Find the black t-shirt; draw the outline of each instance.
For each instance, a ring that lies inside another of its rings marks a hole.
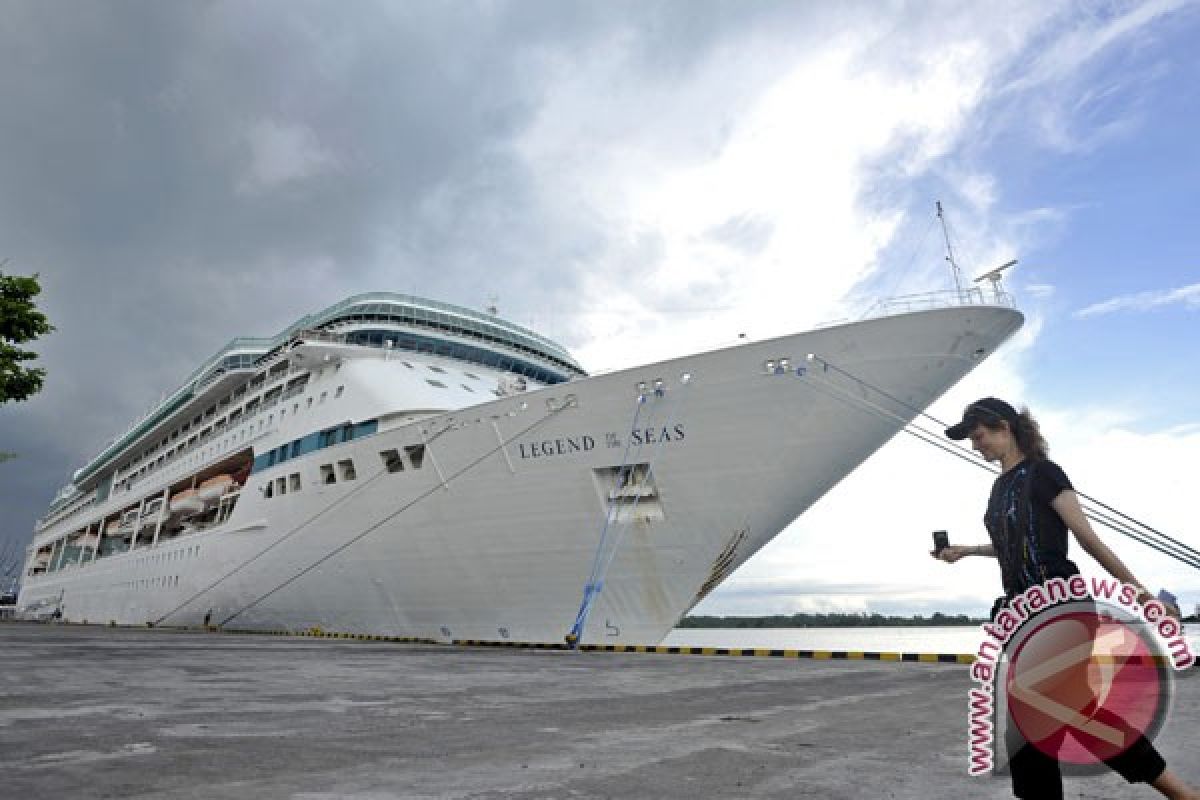
[[[1050,504],[1062,491],[1074,488],[1060,466],[1048,460],[1036,461],[1027,459],[998,477],[993,485],[984,520],[999,562],[1005,591],[1010,597],[1054,577],[1067,577],[1079,573],[1077,567],[1067,558],[1068,534],[1066,524]]]

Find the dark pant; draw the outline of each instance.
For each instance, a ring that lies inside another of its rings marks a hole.
[[[1062,773],[1058,760],[1025,740],[1010,717],[1007,724],[1006,741],[1014,795],[1025,800],[1061,800],[1063,796]],[[1134,739],[1133,744],[1119,754],[1102,762],[1130,783],[1150,783],[1159,777],[1166,768],[1165,761],[1141,731],[1135,729],[1110,710],[1089,705],[1083,709],[1084,713],[1092,712],[1095,719],[1123,732],[1126,740]],[[1073,608],[1091,613],[1093,624],[1098,619],[1096,606],[1090,602],[1074,602]],[[1066,734],[1061,732],[1044,745],[1046,750],[1057,753]],[[997,599],[992,611],[993,618],[1011,598],[1003,597]],[[1071,563],[1072,571],[1061,576],[1066,579],[1077,572]],[[1096,632],[1093,628],[1091,635],[1094,640]]]
[[[1060,765],[1056,759],[1024,740],[1010,719],[1008,733],[1009,767],[1011,774],[1014,795],[1025,800],[1063,800],[1063,789]],[[1103,763],[1132,783],[1150,783],[1159,777],[1166,768],[1165,761],[1146,737],[1139,734],[1132,746]],[[1097,720],[1131,734],[1136,734],[1125,721],[1102,708],[1095,716]]]

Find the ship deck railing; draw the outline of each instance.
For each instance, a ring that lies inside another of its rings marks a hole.
[[[903,295],[878,301],[863,314],[862,320],[936,309],[969,306],[997,306],[1016,309],[1015,298],[1009,293],[998,287],[985,289],[979,286],[957,290],[949,290]]]

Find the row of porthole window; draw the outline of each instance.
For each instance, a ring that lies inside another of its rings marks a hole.
[[[408,469],[418,470],[423,467],[425,452],[425,445],[404,446],[402,450],[392,449],[381,451],[379,455],[386,470],[390,473],[402,472]],[[340,481],[352,481],[358,479],[353,459],[344,459],[332,464],[319,465],[320,482],[325,485],[332,485]],[[299,471],[267,481],[262,488],[263,496],[268,499],[303,490],[303,478]]]
[[[356,470],[352,459],[338,460],[335,464],[324,464],[319,466],[320,483],[326,485],[336,484],[339,480],[344,481],[353,481],[357,479]],[[301,473],[295,472],[285,476],[280,476],[266,482],[262,489],[265,498],[271,498],[285,495],[291,492],[298,492],[302,490],[303,484]]]
[[[449,374],[449,372],[444,368],[438,365],[426,365],[429,370],[441,374]],[[470,372],[462,371],[464,375],[473,380],[478,381],[482,380],[478,376]],[[407,361],[400,362],[406,367],[410,369],[415,369],[414,365]]]
[[[187,557],[193,557],[199,554],[199,545],[194,545],[187,548],[159,553],[142,557],[137,560],[138,566],[175,561]]]
[[[426,379],[427,383],[436,388],[448,388],[448,385],[439,380],[431,379]],[[426,365],[429,370],[441,374],[449,374],[447,370],[437,365]],[[462,371],[464,375],[473,380],[478,381],[482,380],[478,376],[470,372]],[[461,388],[473,394],[476,390],[464,383],[460,383]],[[403,364],[410,369],[416,369],[409,361],[402,361]],[[491,392],[497,396],[502,396],[502,393],[495,389]]]
[[[436,388],[448,388],[447,384],[435,379],[426,379],[426,383]],[[460,383],[461,388],[472,394],[476,391],[464,383]],[[492,389],[491,392],[498,397],[503,396],[503,393],[496,389]]]
[[[115,587],[127,590],[135,590],[161,588],[173,588],[178,586],[179,582],[179,575],[139,579],[118,584]]]

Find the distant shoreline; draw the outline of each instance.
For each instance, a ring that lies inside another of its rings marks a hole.
[[[922,615],[904,616],[892,616],[877,614],[832,613],[822,614],[805,613],[789,615],[751,616],[687,616],[677,624],[677,628],[701,629],[706,628],[805,628],[952,627],[977,626],[990,622],[989,618],[952,615],[936,612],[928,617]],[[1200,622],[1200,617],[1192,615],[1184,617],[1183,622],[1193,624]]]
[[[804,613],[789,615],[755,616],[687,616],[677,624],[677,628],[836,628],[859,627],[927,627],[978,626],[990,620],[986,618],[976,618],[965,615],[948,615],[936,612],[928,617],[921,615],[905,616],[890,616],[877,614],[831,613],[820,614]]]

